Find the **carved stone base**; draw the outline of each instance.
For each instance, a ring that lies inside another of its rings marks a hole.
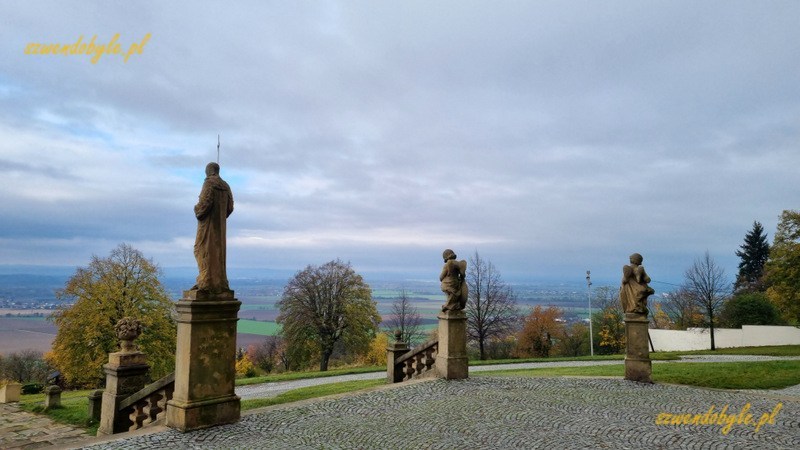
[[[102,402],[99,427],[96,435],[109,435],[128,431],[131,424],[129,417],[117,411],[121,401],[143,388],[148,380],[149,366],[146,362],[146,357],[142,352],[136,351],[134,352],[117,352],[109,354],[109,362],[103,366],[106,376],[106,387],[102,395]]]
[[[396,367],[395,362],[398,358],[409,351],[408,345],[404,342],[396,341],[387,345],[387,383],[394,383],[401,382],[405,376],[401,367]]]
[[[448,311],[442,312],[437,316],[439,320],[438,329],[438,352],[435,363],[437,372],[439,377],[447,379],[464,379],[468,378],[468,359],[466,351],[466,342],[467,338],[466,327],[467,318],[462,309],[457,311]]]
[[[177,303],[178,323],[175,380],[175,389],[172,400],[168,402],[166,424],[182,432],[236,422],[240,419],[240,398],[234,393],[236,351],[236,330],[237,314],[241,303],[234,298],[233,291],[216,294],[194,290],[184,292],[184,298]]]
[[[626,313],[625,318],[626,340],[625,377],[626,380],[648,383],[652,383],[652,365],[649,357],[648,336],[648,329],[649,321],[645,315],[630,313]]]

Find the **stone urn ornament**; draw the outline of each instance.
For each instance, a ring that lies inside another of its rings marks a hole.
[[[137,346],[132,342],[137,338],[138,338],[142,331],[141,323],[136,319],[129,317],[125,317],[117,322],[115,329],[118,338],[120,342],[121,351],[126,353],[138,351]]]

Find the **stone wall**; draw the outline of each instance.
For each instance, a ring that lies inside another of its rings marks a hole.
[[[800,345],[800,328],[788,326],[777,326],[745,325],[740,329],[715,328],[715,347],[720,348],[780,345]],[[667,330],[653,329],[649,330],[655,351],[682,351],[710,349],[710,333],[708,329],[702,328],[691,328],[684,331],[678,330]]]

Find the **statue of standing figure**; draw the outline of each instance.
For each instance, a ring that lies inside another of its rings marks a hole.
[[[622,306],[625,313],[632,313],[646,315],[648,314],[647,303],[647,298],[655,292],[648,284],[651,280],[642,265],[643,259],[642,255],[635,253],[630,256],[630,264],[623,267],[623,273],[622,282],[619,295]]]
[[[446,249],[443,253],[444,265],[440,275],[441,289],[446,295],[447,299],[446,303],[442,307],[442,311],[452,311],[463,310],[466,306],[468,294],[468,289],[466,281],[466,269],[467,265],[466,261],[456,261],[457,256],[452,249]]]
[[[229,291],[229,287],[226,271],[226,221],[232,212],[234,205],[232,192],[229,186],[219,175],[220,167],[217,163],[212,162],[207,165],[205,170],[206,176],[197,205],[193,206],[198,223],[196,239],[194,247],[194,255],[198,264],[199,274],[192,290],[208,291],[214,293]]]

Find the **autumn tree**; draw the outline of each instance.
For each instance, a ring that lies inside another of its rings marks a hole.
[[[674,324],[667,313],[664,310],[662,306],[662,302],[654,302],[650,309],[651,319],[650,324],[652,329],[674,329]]]
[[[500,273],[491,262],[481,258],[477,251],[470,259],[467,271],[468,298],[465,310],[467,317],[467,332],[470,339],[477,343],[481,360],[486,359],[486,346],[491,339],[502,338],[511,333],[518,319],[516,307],[516,298],[511,288],[503,281]]]
[[[725,276],[724,269],[717,264],[707,250],[703,257],[696,259],[692,266],[685,271],[683,289],[696,301],[705,316],[706,323],[710,330],[711,350],[716,350],[714,329],[720,309],[730,293],[729,282]]]
[[[792,210],[785,210],[782,214],[775,235],[769,258],[765,266],[765,281],[768,286],[767,291],[768,299],[780,310],[782,319],[792,325],[800,325],[800,211]]]
[[[61,371],[67,382],[77,385],[96,386],[106,380],[101,366],[108,361],[108,354],[119,350],[119,344],[114,327],[122,317],[133,317],[141,322],[143,331],[136,343],[147,356],[152,378],[160,378],[174,370],[176,339],[176,326],[174,305],[159,280],[160,270],[152,260],[146,259],[141,252],[124,243],[116,247],[106,259],[94,255],[86,268],[78,268],[62,290],[56,291],[56,296],[63,303],[50,318],[59,329],[53,343],[50,362]]]
[[[619,289],[611,286],[603,286],[595,289],[595,295],[593,299],[593,313],[591,318],[593,335],[594,351],[599,354],[611,354],[620,353],[625,347],[625,343],[624,314],[619,297]]]
[[[252,344],[248,346],[247,353],[249,358],[255,366],[267,373],[269,373],[274,370],[276,362],[278,358],[280,343],[280,338],[276,336],[266,336],[266,338],[257,344]]]
[[[621,353],[625,348],[626,343],[624,323],[624,316],[621,307],[613,307],[609,306],[593,314],[593,331],[597,334],[594,337],[595,351],[599,354],[614,354]]]
[[[735,284],[735,290],[761,290],[761,283],[765,265],[769,257],[770,247],[762,225],[758,221],[754,221],[752,230],[747,233],[745,237],[744,242],[736,252],[736,255],[740,258],[740,262],[738,266],[738,272]]]
[[[554,350],[556,355],[561,356],[567,356],[572,357],[586,355],[590,354],[589,330],[587,325],[581,322],[574,322],[563,328],[562,336],[556,344]]]
[[[692,293],[685,289],[681,289],[666,294],[665,298],[660,302],[660,306],[670,319],[675,329],[680,330],[685,330],[692,327],[699,327],[703,326],[704,319],[698,301]]]
[[[384,328],[388,334],[394,338],[395,331],[399,330],[401,334],[401,341],[406,343],[412,347],[422,341],[425,335],[421,328],[421,316],[416,308],[411,302],[404,288],[392,304],[389,319],[384,322]]]
[[[349,264],[336,259],[321,266],[308,266],[293,277],[286,285],[281,300],[275,305],[281,310],[276,322],[282,325],[282,334],[289,347],[311,345],[319,354],[319,371],[326,371],[331,357],[337,344],[341,342],[345,350],[356,354],[365,352],[378,329],[380,318],[371,294],[371,289]]]
[[[46,381],[50,367],[43,358],[42,353],[35,350],[28,349],[9,354],[0,359],[0,380],[6,379],[16,381],[20,383],[33,382],[44,384]]]
[[[517,337],[517,343],[516,354],[520,357],[549,357],[555,340],[562,337],[564,325],[562,319],[563,315],[561,309],[551,306],[545,309],[538,305],[531,310],[530,314],[522,319],[522,328]]]

